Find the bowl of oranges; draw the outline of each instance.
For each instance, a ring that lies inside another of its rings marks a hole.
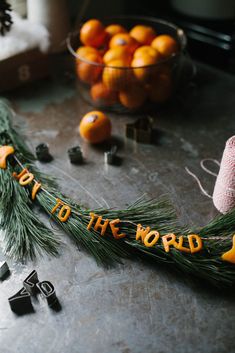
[[[96,108],[118,111],[135,111],[148,107],[167,103],[182,84],[182,75],[185,56],[186,38],[183,30],[168,22],[152,18],[125,16],[127,17],[110,18],[101,20],[97,19],[91,19],[82,24],[78,30],[68,36],[67,42],[68,48],[74,58],[78,89],[83,98]]]

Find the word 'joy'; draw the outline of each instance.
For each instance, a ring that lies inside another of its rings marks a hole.
[[[37,182],[34,178],[34,175],[31,173],[25,168],[18,174],[15,172],[13,172],[13,177],[18,180],[20,185],[23,186],[25,186],[31,183],[32,182],[34,182],[34,184],[32,188],[31,196],[32,200],[34,200],[36,196],[37,193],[41,187],[41,183]]]

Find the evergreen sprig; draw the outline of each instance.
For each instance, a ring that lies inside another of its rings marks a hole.
[[[61,242],[56,238],[54,234],[36,215],[29,197],[29,190],[23,188],[12,178],[12,174],[15,169],[11,163],[8,163],[8,169],[4,170],[0,169],[0,229],[4,230],[3,237],[3,245],[5,253],[14,259],[22,261],[35,258],[36,254],[45,252],[51,255],[58,255],[58,249]],[[23,140],[19,136],[13,128],[11,122],[13,114],[14,114],[6,100],[0,100],[0,145],[13,145],[16,151],[16,155],[22,162],[25,166],[29,168],[33,167],[34,156],[29,151]],[[34,172],[36,177],[43,182],[46,187],[56,187],[56,183],[52,178],[41,173],[34,166]]]
[[[43,189],[37,194],[36,199],[41,208],[80,246],[93,255],[98,263],[109,265],[115,262],[120,262],[122,258],[134,255],[139,255],[153,260],[158,263],[168,264],[176,268],[182,273],[202,279],[220,288],[235,285],[235,265],[222,261],[221,255],[232,247],[232,237],[235,232],[235,209],[225,215],[217,217],[204,227],[196,230],[181,226],[172,206],[165,197],[158,200],[149,200],[141,199],[124,210],[103,209],[93,210],[93,212],[110,220],[119,218],[121,222],[121,231],[126,233],[128,237],[118,240],[113,239],[110,229],[104,238],[93,229],[87,230],[90,210],[83,208],[71,199],[60,193],[53,178],[43,175],[35,168],[34,159],[21,139],[11,125],[11,110],[6,102],[0,102],[0,144],[12,144],[16,150],[16,156],[27,166],[37,179],[43,182]],[[16,258],[33,258],[37,252],[45,251],[52,254],[56,254],[59,243],[58,239],[54,237],[52,231],[43,225],[34,212],[30,197],[31,189],[21,187],[12,177],[12,171],[18,168],[9,162],[7,171],[0,170],[0,200],[1,226],[5,231],[4,243],[7,253]],[[202,251],[196,254],[184,253],[172,248],[169,253],[165,252],[160,241],[155,247],[148,248],[135,239],[136,228],[137,224],[159,231],[161,235],[172,233],[185,236],[193,232],[198,234],[202,237],[204,245]],[[51,210],[55,205],[57,197],[73,208],[68,222],[62,223],[55,214],[51,214]]]
[[[46,227],[38,218],[32,209],[32,205],[29,199],[28,191],[20,186],[12,177],[12,168],[9,167],[9,169],[5,171],[0,170],[0,210],[1,218],[0,227],[4,232],[3,238],[4,250],[10,257],[20,260],[34,259],[37,253],[47,252],[49,254],[54,255],[58,254],[58,247],[60,243],[56,238],[51,230]]]

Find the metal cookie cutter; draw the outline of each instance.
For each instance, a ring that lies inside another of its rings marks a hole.
[[[58,299],[56,295],[56,293],[54,287],[52,283],[48,281],[41,281],[43,282],[38,282],[36,285],[38,288],[43,297],[46,299],[49,306],[52,307],[56,304],[58,303]]]
[[[116,145],[112,147],[110,151],[104,152],[104,160],[105,164],[113,165],[117,163],[117,158],[118,158],[116,154],[117,152],[117,147]]]
[[[36,295],[38,292],[38,287],[36,285],[39,281],[37,273],[34,269],[29,275],[23,282],[23,286],[30,295]]]
[[[154,130],[153,125],[153,118],[149,117],[144,117],[140,118],[133,123],[126,124],[126,137],[134,140],[138,143],[151,144],[153,141]]]
[[[49,151],[49,146],[45,143],[40,143],[36,148],[36,155],[38,160],[42,162],[49,162],[53,160],[53,158]]]
[[[2,261],[4,262],[0,262],[0,280],[4,280],[7,276],[8,278],[8,275],[10,272],[8,265],[6,261]]]
[[[30,293],[29,294],[25,288],[21,288],[19,292],[18,292],[14,295],[12,297],[8,298],[9,304],[11,308],[12,311],[19,315],[25,314],[26,313],[33,312],[34,310],[32,305]]]
[[[68,155],[71,163],[74,164],[82,164],[83,162],[83,156],[80,146],[76,146],[71,148],[68,150]]]

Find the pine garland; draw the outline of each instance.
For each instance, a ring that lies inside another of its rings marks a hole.
[[[154,260],[157,263],[163,263],[173,266],[184,274],[202,279],[220,288],[235,285],[235,265],[221,260],[221,255],[230,249],[232,244],[232,237],[235,232],[235,209],[225,215],[219,216],[204,227],[199,229],[189,229],[180,225],[174,210],[169,201],[164,198],[157,200],[139,200],[124,210],[112,210],[101,209],[92,211],[110,220],[120,218],[122,231],[129,235],[119,241],[113,238],[109,229],[104,238],[93,229],[87,230],[91,210],[82,207],[69,198],[60,193],[54,180],[38,171],[34,164],[34,158],[11,125],[12,112],[8,104],[4,101],[0,101],[0,145],[11,144],[16,149],[16,157],[35,175],[36,179],[42,181],[43,189],[36,195],[36,202],[73,240],[79,246],[94,256],[97,262],[108,266],[116,262],[120,262],[122,258],[137,255]],[[6,232],[3,241],[6,253],[15,258],[22,259],[34,258],[38,252],[42,253],[45,251],[50,254],[56,255],[60,242],[53,232],[44,225],[35,214],[30,198],[31,192],[30,188],[22,188],[12,177],[13,170],[19,173],[20,169],[13,160],[9,160],[7,170],[0,170],[0,206],[1,222],[0,227]],[[184,253],[174,248],[169,252],[165,252],[162,244],[152,247],[147,247],[135,237],[137,224],[159,231],[162,235],[173,232],[177,235],[195,233],[200,234],[203,240],[203,249],[197,254]],[[72,212],[68,222],[61,222],[57,216],[51,212],[58,197],[66,204],[70,205]]]

